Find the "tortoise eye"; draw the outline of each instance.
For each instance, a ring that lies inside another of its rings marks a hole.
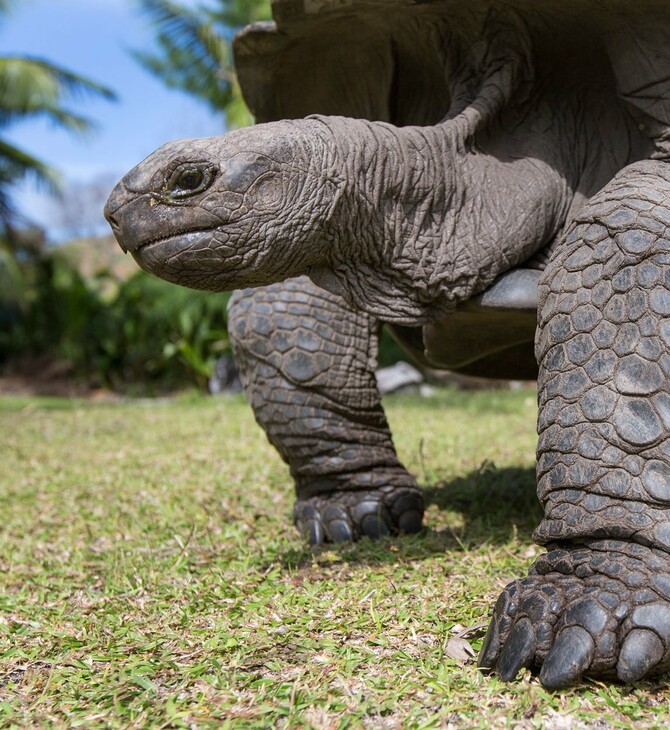
[[[168,183],[169,196],[174,199],[185,198],[202,192],[210,186],[214,179],[216,172],[215,166],[211,165],[185,164],[178,167],[172,174]]]
[[[179,187],[184,190],[192,191],[199,187],[202,182],[203,178],[202,172],[199,170],[188,171],[188,170],[181,173],[177,182]]]

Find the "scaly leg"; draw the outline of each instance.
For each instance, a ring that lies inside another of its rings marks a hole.
[[[540,679],[548,688],[561,688],[579,681],[582,675],[615,676],[629,682],[670,668],[670,338],[670,164],[646,160],[624,169],[581,211],[543,276],[537,349],[540,366],[539,393],[538,493],[546,514],[534,536],[550,550],[530,568],[529,577],[509,584],[498,600],[480,658],[481,665],[496,668],[505,680],[513,679],[521,667],[541,668]]]
[[[363,535],[374,537],[397,532],[411,533],[420,530],[424,503],[415,480],[398,461],[374,378],[377,351],[378,325],[368,315],[348,309],[342,299],[320,289],[305,277],[274,285],[235,293],[229,305],[229,329],[244,388],[257,420],[289,466],[296,485],[297,500],[294,510],[295,525],[312,542],[355,540]]]

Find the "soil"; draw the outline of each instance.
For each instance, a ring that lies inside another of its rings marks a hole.
[[[11,368],[0,374],[0,397],[27,397],[31,396],[81,398],[96,400],[119,400],[118,395],[104,388],[94,387],[89,383],[75,375],[70,364],[66,362],[40,359],[25,359],[19,363],[13,364]]]

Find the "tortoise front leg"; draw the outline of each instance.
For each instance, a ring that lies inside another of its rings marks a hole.
[[[531,567],[529,577],[510,584],[499,598],[480,658],[481,665],[497,668],[504,680],[512,680],[521,667],[541,668],[540,681],[551,689],[577,683],[583,674],[602,676],[615,675],[628,683],[670,668],[670,373],[670,164],[646,160],[624,169],[580,214],[543,276],[537,351],[540,367],[539,394],[538,493],[546,514],[534,537],[550,549]]]
[[[295,481],[297,497],[293,515],[296,525],[311,543],[350,541],[365,535],[373,537],[400,532],[411,533],[420,530],[424,504],[416,481],[398,461],[374,378],[377,354],[378,324],[366,314],[348,309],[342,299],[315,286],[310,280],[304,277],[273,285],[234,293],[229,306],[229,329],[244,388],[257,420],[288,466]]]

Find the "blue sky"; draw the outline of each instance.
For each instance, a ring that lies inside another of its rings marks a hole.
[[[40,56],[110,87],[119,96],[116,104],[90,97],[70,104],[78,112],[94,120],[98,126],[96,132],[83,140],[57,129],[45,122],[36,120],[14,126],[7,135],[10,140],[60,170],[67,181],[80,183],[104,176],[120,176],[164,142],[174,138],[220,134],[223,130],[222,118],[209,113],[206,107],[187,95],[167,88],[135,62],[128,52],[130,48],[147,49],[154,47],[152,31],[146,18],[139,13],[134,0],[17,0],[15,7],[0,28],[0,53]],[[25,186],[15,195],[19,206],[37,222],[51,229],[51,237],[59,237],[54,227],[54,204],[29,186]],[[182,0],[185,4],[196,5],[195,0]]]

